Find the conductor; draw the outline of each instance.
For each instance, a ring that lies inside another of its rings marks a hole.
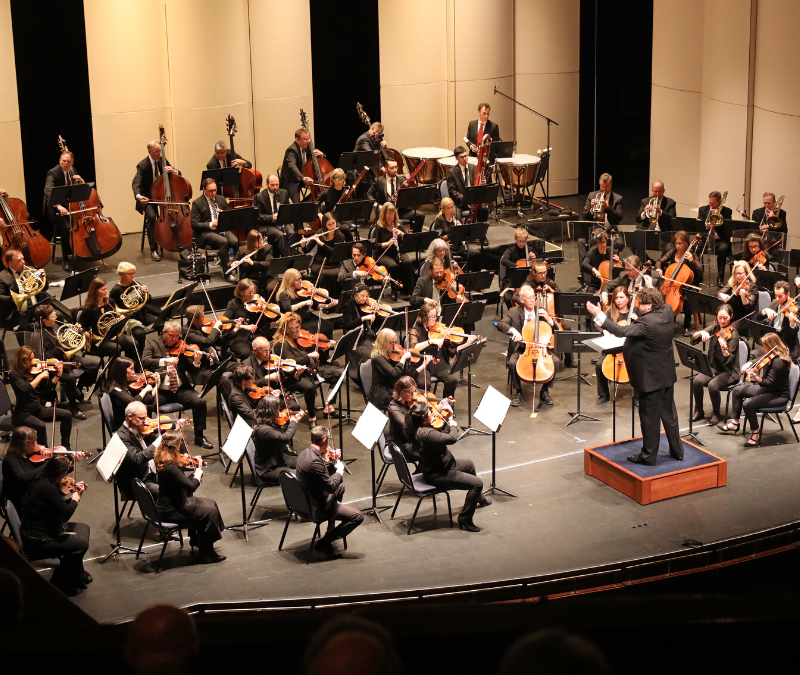
[[[651,466],[656,464],[660,438],[660,428],[662,423],[669,443],[669,454],[678,461],[683,461],[683,446],[680,437],[677,413],[674,397],[674,384],[677,380],[673,351],[673,313],[670,307],[665,305],[663,294],[658,289],[644,288],[637,293],[639,303],[636,313],[637,318],[626,326],[620,326],[608,319],[599,306],[587,302],[587,310],[594,318],[596,324],[613,335],[627,338],[623,346],[623,354],[632,386],[639,394],[639,415],[643,438],[642,453],[627,457],[629,462]]]

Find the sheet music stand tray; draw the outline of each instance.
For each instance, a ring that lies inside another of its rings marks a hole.
[[[78,295],[79,303],[82,304],[81,296],[86,293],[91,282],[98,274],[100,268],[94,267],[79,273],[73,274],[65,279],[61,294],[60,301],[62,302]]]
[[[424,232],[415,232],[404,235],[400,241],[400,253],[414,253],[416,256],[416,262],[419,263],[419,258],[420,252],[424,252],[437,237],[437,232],[431,230]],[[408,289],[410,292],[414,289]]]
[[[714,376],[709,363],[708,357],[704,351],[680,340],[675,339],[674,342],[681,365],[682,364],[690,369],[690,394],[689,429],[687,433],[682,435],[681,438],[688,438],[706,448],[706,444],[701,441],[693,431],[694,399],[693,381],[696,372],[702,373],[710,378]]]
[[[357,327],[346,333],[341,337],[337,343],[330,361],[334,362],[351,351],[355,349],[359,338],[363,330],[363,325]],[[364,412],[360,409],[352,409],[350,403],[350,390],[349,361],[346,357],[344,370],[346,374],[346,379],[344,385],[345,394],[347,399],[347,414],[343,417],[342,402],[342,394],[339,395],[339,422],[337,423],[340,428],[340,447],[342,447],[342,436],[341,428],[345,422],[354,422],[358,421],[351,417],[350,412]]]
[[[357,151],[344,152],[340,155],[338,168],[342,169],[346,172],[355,171],[358,175],[365,166],[373,171],[378,169],[380,162],[379,151],[375,150]]]
[[[684,291],[684,306],[688,305],[689,311],[693,313],[697,312],[705,316],[709,314],[715,317],[718,309],[723,303],[718,297],[705,294],[686,288]]]
[[[273,258],[268,267],[267,274],[276,278],[280,275],[284,274],[289,268],[295,268],[301,271],[307,270],[311,263],[312,256],[308,255],[297,255],[277,258]]]
[[[277,219],[274,224],[278,226],[293,225],[296,229],[300,229],[304,223],[315,221],[318,216],[318,204],[315,202],[302,202],[297,204],[281,204],[278,210]]]
[[[581,356],[583,352],[595,351],[591,346],[584,344],[584,341],[594,339],[600,337],[603,333],[595,332],[571,331],[554,331],[555,340],[554,351],[561,353],[572,353],[577,352],[578,356],[578,367],[577,390],[576,396],[577,400],[576,412],[568,412],[572,419],[564,425],[567,427],[581,418],[592,421],[600,421],[599,419],[588,415],[581,412],[581,380],[584,379],[580,373],[581,367]]]
[[[257,216],[258,212],[257,208],[251,207],[244,207],[240,208],[219,211],[217,229],[218,232],[241,230],[247,232],[253,229],[257,229]]]
[[[554,310],[557,315],[566,317],[571,316],[578,316],[577,325],[580,326],[582,317],[589,316],[585,306],[587,302],[598,303],[598,296],[587,293],[570,293],[558,292],[554,294]],[[564,381],[575,377],[583,380],[584,384],[591,385],[582,372],[580,367],[581,361],[579,352],[578,365],[578,373],[560,378],[559,381]]]
[[[47,204],[50,206],[62,205],[68,208],[70,202],[88,201],[91,196],[92,189],[94,188],[95,183],[73,183],[75,184],[53,187]]]
[[[771,324],[767,324],[749,319],[744,319],[749,330],[749,335],[753,341],[753,348],[760,343],[762,336],[768,333],[778,333],[777,329]]]
[[[241,174],[241,167],[224,167],[226,168],[207,169],[202,172],[201,179],[201,184],[208,178],[212,178],[218,186],[218,194],[222,195],[223,191],[223,187],[235,187],[239,185]]]

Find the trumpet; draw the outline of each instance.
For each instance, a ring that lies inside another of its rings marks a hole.
[[[134,280],[132,284],[127,287],[123,292],[121,296],[123,307],[115,307],[116,311],[124,315],[136,313],[146,304],[149,298],[149,294],[143,290],[140,284]]]
[[[648,204],[644,212],[645,216],[651,224],[658,226],[659,220],[659,214],[657,210],[658,204],[658,198],[654,196],[650,199]]]
[[[23,306],[28,300],[44,290],[46,283],[46,274],[44,270],[28,266],[24,266],[17,281],[20,291],[19,293],[12,290],[11,295],[18,311],[22,311]]]
[[[605,198],[605,193],[599,192],[592,207],[591,211],[594,216],[596,221],[601,222],[605,220],[605,210],[607,207],[607,202]]]

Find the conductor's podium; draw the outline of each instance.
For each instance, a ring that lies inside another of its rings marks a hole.
[[[626,461],[628,456],[640,454],[641,446],[641,437],[584,449],[584,470],[586,474],[599,480],[643,505],[662,500],[708,489],[726,486],[727,479],[727,461],[683,439],[684,461],[679,461],[670,456],[668,442],[662,431],[657,462],[653,467]]]

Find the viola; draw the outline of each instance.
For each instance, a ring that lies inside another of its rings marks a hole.
[[[275,354],[270,354],[270,364],[274,367],[288,373],[300,372],[308,368],[306,366],[298,364],[294,359],[281,359]]]
[[[253,301],[243,303],[246,310],[252,313],[261,313],[270,319],[274,319],[283,315],[278,304],[263,300],[260,296],[256,295]]]
[[[165,250],[175,252],[193,245],[193,235],[191,224],[191,207],[192,187],[188,180],[177,174],[166,171],[166,161],[164,151],[167,141],[163,126],[159,124],[159,140],[162,150],[160,165],[161,173],[152,185],[151,192],[151,202],[159,208],[154,227],[154,237],[159,246]]]
[[[310,187],[311,197],[313,201],[317,201],[320,195],[325,188],[329,187],[331,183],[330,174],[334,171],[334,167],[327,160],[322,157],[317,157],[314,153],[314,148],[313,141],[310,140],[306,149],[309,157],[302,169],[303,176],[311,178],[313,182]],[[305,111],[300,109],[301,124],[304,130],[310,134],[308,120]]]
[[[440,322],[436,322],[433,328],[429,332],[429,339],[441,339],[448,340],[455,344],[461,344],[466,340],[467,336],[463,328],[459,327],[448,327],[444,324]]]
[[[398,286],[402,288],[402,284],[393,280],[388,273],[386,266],[379,266],[376,264],[376,260],[370,257],[365,257],[361,264],[355,270],[365,272],[373,279],[381,282],[388,278],[390,280]]]
[[[208,352],[204,352],[200,350],[198,345],[194,344],[188,344],[183,340],[178,340],[175,344],[167,349],[167,353],[171,356],[179,357],[180,356],[186,356],[193,359],[195,355],[197,353],[209,358],[213,358],[212,354]]]
[[[683,293],[685,285],[690,284],[694,278],[694,273],[685,263],[687,254],[692,253],[702,239],[702,234],[698,233],[680,260],[673,263],[668,267],[665,274],[666,279],[661,287],[661,291],[665,296],[665,301],[673,310],[674,315],[678,314],[682,311],[683,303]]]
[[[778,357],[777,347],[773,347],[772,349],[765,353],[754,362],[746,369],[742,369],[742,379],[745,381],[752,381],[752,376],[756,374],[761,370],[771,363],[774,359]]]
[[[276,424],[281,427],[287,425],[290,421],[294,420],[298,422],[302,419],[303,415],[302,413],[292,413],[292,411],[287,408],[283,408],[285,409],[280,410],[275,420]]]
[[[207,467],[208,463],[203,460],[201,456],[192,456],[184,452],[178,454],[180,465],[185,468],[200,468]]]
[[[147,385],[155,386],[155,374],[150,371],[145,371],[142,373],[138,373],[133,380],[128,382],[128,387],[133,390],[141,390]]]
[[[82,493],[88,487],[84,483],[76,484],[74,478],[67,476],[57,483],[60,492],[65,495],[68,496],[76,492]],[[78,487],[79,484],[82,487]]]
[[[55,446],[52,450],[44,446],[36,444],[34,453],[28,456],[28,458],[31,462],[38,463],[45,461],[57,455],[65,455],[76,459],[93,456],[91,452],[65,450],[67,449],[62,446]]]
[[[413,363],[418,363],[423,358],[423,354],[415,349],[407,350],[395,342],[392,347],[392,350],[389,355],[390,360],[394,362],[399,362],[403,355],[407,352],[412,353],[409,360]]]
[[[19,250],[23,255],[27,265],[42,269],[49,259],[51,250],[50,245],[43,235],[30,226],[36,221],[30,220],[25,202],[20,199],[0,195],[0,238],[2,242],[0,249],[3,265],[8,266],[4,256],[8,250]]]
[[[394,313],[390,305],[386,304],[380,304],[372,298],[368,297],[365,303],[359,307],[360,310],[369,314],[374,313],[381,317],[385,318]]]
[[[259,400],[266,396],[271,395],[276,397],[280,396],[280,391],[264,386],[254,386],[246,390],[248,395],[251,399]]]
[[[436,429],[440,429],[449,423],[453,413],[452,411],[453,399],[450,397],[437,403],[435,400],[427,400],[431,414],[430,426]],[[419,393],[414,400],[425,400]]]
[[[717,332],[718,341],[721,348],[725,348],[728,344],[733,335],[733,327],[729,325]]]
[[[174,429],[175,425],[174,421],[166,415],[162,415],[157,419],[146,419],[143,428],[140,433],[144,436],[149,435],[157,431],[166,431]]]
[[[442,292],[446,292],[448,297],[455,300],[457,302],[461,302],[465,300],[465,287],[457,282],[457,278],[450,269],[444,269],[444,278],[436,284],[437,288]]]
[[[45,361],[33,358],[32,361],[32,366],[29,372],[30,375],[37,375],[46,370],[50,372],[56,372],[58,364],[74,366],[78,365],[77,362],[63,362],[53,358],[48,359]]]
[[[322,304],[326,304],[330,302],[330,296],[328,290],[323,288],[317,287],[308,280],[303,280],[301,288],[297,292],[298,297],[311,298],[315,301]]]
[[[299,346],[306,350],[310,349],[314,351],[322,350],[326,350],[335,345],[334,341],[327,338],[324,334],[320,333],[313,334],[306,330],[301,328],[296,336],[296,341]]]

